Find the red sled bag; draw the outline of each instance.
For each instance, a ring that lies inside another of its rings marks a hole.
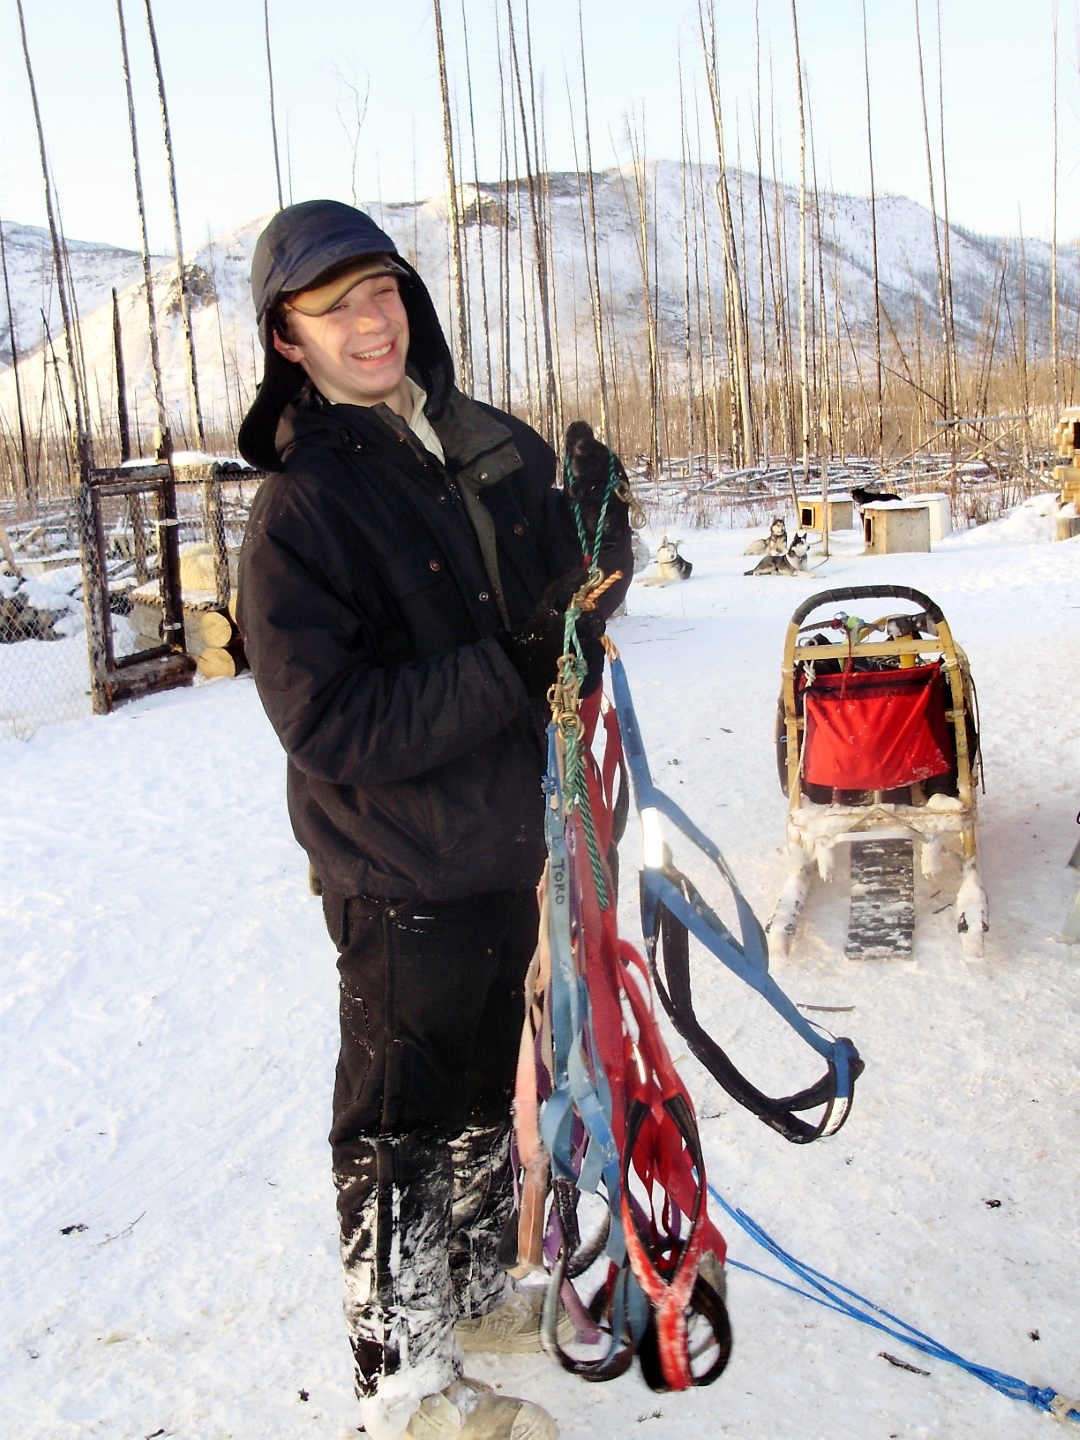
[[[954,746],[944,711],[942,666],[938,663],[891,671],[854,671],[816,676],[804,692],[805,734],[803,761],[804,778],[809,784],[849,791],[898,789],[950,772],[955,763]]]

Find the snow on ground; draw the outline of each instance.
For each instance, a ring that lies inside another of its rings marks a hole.
[[[283,760],[248,677],[166,694],[0,745],[0,822],[5,858],[0,908],[0,1074],[4,1088],[0,1388],[4,1433],[19,1439],[339,1440],[355,1432],[326,1141],[336,1028],[334,957],[284,814]],[[853,537],[834,536],[834,555],[812,579],[745,578],[747,530],[687,530],[678,536],[695,572],[686,585],[631,589],[629,613],[611,626],[625,662],[654,776],[719,844],[763,920],[783,883],[786,803],[777,784],[772,734],[783,640],[790,614],[819,587],[880,583],[914,585],[938,602],[969,657],[978,690],[986,776],[978,843],[992,919],[983,960],[964,961],[955,933],[949,872],[923,898],[910,962],[852,964],[841,953],[843,881],[814,894],[791,955],[772,970],[796,1003],[846,1008],[820,1017],[854,1039],[867,1063],[848,1125],[832,1140],[795,1148],[731,1103],[675,1039],[673,1049],[697,1102],[711,1182],[791,1252],[973,1360],[1075,1397],[1080,1391],[1077,1331],[1078,949],[1056,941],[1077,887],[1069,869],[1080,790],[1077,542],[1051,543],[1048,517],[1029,505],[1002,522],[937,542],[931,555],[862,556]],[[630,1435],[667,1440],[869,1440],[1048,1436],[1049,1417],[959,1370],[740,1269],[728,1278],[735,1346],[728,1372],[711,1388],[656,1396],[633,1374],[602,1386],[571,1379],[546,1357],[477,1360],[471,1373],[549,1406],[569,1440]],[[752,1078],[799,1088],[819,1075],[819,1057],[785,1038],[762,1001],[699,953],[693,974],[699,1012]],[[787,1276],[727,1217],[718,1216],[735,1260]],[[634,936],[633,884],[623,885],[622,931]],[[892,1366],[882,1351],[930,1374]]]

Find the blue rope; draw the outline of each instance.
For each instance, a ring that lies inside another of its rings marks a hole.
[[[972,1362],[876,1304],[789,1254],[755,1221],[744,1211],[729,1204],[713,1185],[708,1185],[709,1195],[754,1240],[811,1288],[805,1289],[728,1257],[728,1265],[765,1279],[837,1313],[848,1315],[933,1358],[953,1364],[1010,1398],[1025,1401],[1058,1418],[1080,1423],[1080,1409],[1075,1402],[1067,1401],[1053,1388],[1030,1385],[1004,1372]]]

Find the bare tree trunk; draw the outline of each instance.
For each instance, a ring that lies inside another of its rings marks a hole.
[[[760,4],[755,0],[755,155],[757,206],[758,248],[759,347],[761,373],[760,388],[761,454],[764,465],[768,466],[772,443],[772,400],[770,394],[770,368],[766,318],[765,258],[768,228],[762,175],[763,163]]]
[[[599,419],[601,434],[608,435],[608,403],[607,370],[603,337],[603,323],[598,254],[597,223],[591,140],[591,130],[584,43],[581,0],[578,0],[579,48],[581,64],[585,150],[589,212],[589,236],[585,247],[589,263],[591,307],[600,407]]]
[[[639,150],[635,135],[630,131],[629,136],[634,167],[637,231],[636,235],[642,286],[643,312],[646,334],[649,384],[648,395],[649,419],[649,474],[654,477],[659,473],[660,457],[659,424],[660,382],[660,360],[656,321],[652,295],[648,217],[648,189],[644,143]]]
[[[511,0],[506,0],[512,63],[519,103],[526,171],[526,181],[534,241],[534,255],[539,296],[539,316],[543,337],[545,393],[541,397],[541,429],[554,436],[555,428],[555,381],[550,316],[549,277],[547,267],[547,251],[529,140],[529,128],[515,33]],[[526,49],[531,85],[532,63],[528,0],[526,0]],[[534,136],[535,132],[535,106],[534,111]]]
[[[136,124],[123,5],[123,0],[117,0],[117,7],[133,164],[133,170],[140,227],[144,280],[146,291],[149,340],[158,423],[161,437],[160,444],[163,455],[168,459],[172,453],[172,441],[168,414],[164,394],[153,288],[153,282],[137,136]]]
[[[874,171],[871,102],[866,14],[866,0],[862,0],[863,37],[864,41],[864,71],[866,95],[866,115],[871,215],[871,236],[874,302],[875,374],[875,406],[874,410],[879,464],[884,467],[883,365],[882,359],[880,278],[878,244],[876,194]]]
[[[176,255],[180,307],[188,366],[188,377],[193,419],[195,448],[201,451],[205,448],[203,419],[199,391],[195,350],[191,320],[188,282],[184,262],[174,156],[162,68],[153,18],[151,0],[144,0],[161,111],[167,166]]]
[[[274,90],[273,66],[271,52],[269,13],[269,0],[263,0],[265,46],[269,93],[269,104],[277,194],[279,210],[284,208],[277,131]]]
[[[797,449],[794,365],[792,350],[789,305],[790,286],[787,253],[787,203],[785,186],[773,180],[773,202],[775,245],[775,262],[770,258],[769,272],[773,289],[774,340],[776,350],[781,402],[781,429],[785,456],[794,464]],[[770,140],[772,172],[775,177],[783,171],[776,153],[775,107],[772,98],[775,90],[770,60]],[[791,485],[794,504],[796,487],[792,477]]]
[[[230,436],[234,429],[234,420],[230,382],[222,324],[222,308],[219,301],[214,307],[226,409],[226,423]],[[218,286],[213,244],[213,240],[208,227],[207,244],[211,278],[216,297],[218,293]],[[234,375],[236,369],[234,353]]]
[[[35,118],[56,281],[64,328],[65,345],[70,373],[75,411],[75,444],[79,459],[91,463],[91,442],[83,392],[77,360],[77,342],[67,293],[66,278],[67,270],[56,215],[52,185],[50,180],[43,128],[26,33],[22,0],[16,0],[24,60]]]
[[[473,173],[476,192],[476,211],[482,311],[485,337],[490,336],[490,325],[484,238],[484,216],[479,168],[468,34],[465,4],[462,0],[462,29],[464,42],[469,121],[472,144]],[[487,401],[494,404],[494,393],[491,357],[491,346],[488,341],[484,346]]]
[[[20,358],[16,328],[12,305],[2,220],[0,223],[0,269],[2,269],[16,398],[16,405],[20,443],[19,450],[23,481],[24,498],[28,503],[33,499],[34,487],[31,475],[27,434],[22,389],[22,382],[19,367]]]
[[[806,133],[802,69],[798,33],[796,0],[790,0],[797,75],[797,88],[800,146],[799,237],[799,300],[800,356],[801,432],[801,448],[804,490],[808,487],[809,475],[810,427],[807,339],[806,212]]]
[[[915,29],[919,79],[933,236],[937,274],[940,324],[943,350],[943,388],[941,404],[942,418],[948,423],[954,418],[955,412],[953,389],[950,371],[950,356],[944,267],[938,230],[938,220],[929,132],[919,15],[919,0],[914,0]]]
[[[705,289],[705,312],[709,362],[709,405],[706,417],[706,436],[708,432],[708,419],[712,421],[713,450],[718,471],[721,463],[722,431],[720,420],[720,381],[718,372],[716,350],[716,329],[717,325],[713,300],[712,273],[705,192],[704,183],[700,188],[700,193]]]
[[[688,197],[687,188],[690,165],[687,142],[682,68],[680,56],[679,72],[680,127],[681,141],[681,193],[684,267],[683,286],[683,348],[686,377],[686,443],[689,475],[693,476],[693,460],[695,445],[695,381],[693,356],[691,317],[691,254],[694,258],[696,276],[696,224],[692,241],[690,224],[693,211],[692,197]]]
[[[500,184],[502,199],[499,252],[499,313],[502,318],[500,329],[501,347],[500,380],[501,387],[500,406],[509,411],[511,390],[511,304],[510,255],[510,153],[505,99],[506,91],[501,40],[497,50],[500,103]]]
[[[1051,346],[1055,416],[1060,413],[1062,402],[1061,365],[1059,323],[1058,255],[1058,10],[1055,1],[1052,20],[1053,27],[1052,52],[1053,73],[1052,78],[1052,229],[1051,252]]]
[[[815,448],[819,456],[822,511],[821,548],[823,556],[828,557],[830,553],[830,535],[828,497],[828,464],[833,446],[830,424],[831,399],[830,390],[830,366],[828,348],[828,331],[825,298],[824,254],[821,221],[821,210],[816,169],[816,149],[813,142],[813,123],[812,106],[808,103],[813,202],[814,250],[817,280],[818,333],[815,348],[815,394],[817,398],[817,424],[815,432]]]
[[[456,366],[462,388],[471,393],[472,387],[472,357],[471,330],[465,294],[458,192],[456,180],[451,116],[440,0],[432,0],[435,24],[440,92],[443,122],[444,161],[446,178],[451,267],[451,281],[456,317],[455,336],[457,344]]]
[[[951,230],[949,218],[948,183],[944,122],[943,71],[940,0],[937,2],[939,134],[943,219],[943,276],[945,303],[944,316],[947,348],[946,367],[953,415],[961,414],[959,359],[956,343],[951,260]],[[953,466],[957,462],[956,445],[957,429],[953,426]]]
[[[126,374],[123,355],[122,338],[117,292],[114,287],[112,294],[114,362],[117,390],[117,415],[119,436],[120,458],[122,463],[130,459],[132,454],[126,388]]]
[[[732,334],[734,350],[729,359],[734,407],[739,418],[738,435],[733,435],[734,463],[742,465],[754,449],[748,350],[742,287],[726,166],[723,120],[716,65],[715,30],[710,14],[710,32],[706,38],[702,0],[699,0],[698,15],[718,154],[719,174],[716,194],[721,216],[725,282],[731,301],[728,311],[733,327]]]

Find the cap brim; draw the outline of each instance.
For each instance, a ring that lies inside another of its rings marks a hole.
[[[409,273],[402,265],[388,256],[381,256],[348,265],[323,282],[317,282],[282,297],[287,307],[307,316],[316,317],[326,313],[356,285],[365,280],[386,276],[409,279]]]

